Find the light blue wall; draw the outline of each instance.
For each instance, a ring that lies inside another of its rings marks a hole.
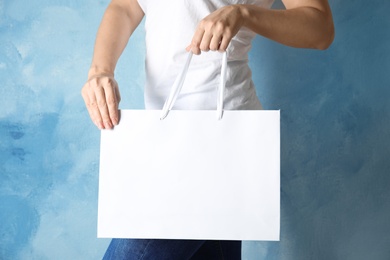
[[[323,52],[288,48],[259,37],[255,41],[251,57],[254,78],[260,98],[266,109],[282,109],[282,169],[281,242],[244,242],[244,259],[371,259],[380,260],[390,259],[390,117],[390,35],[389,0],[357,1],[330,0],[336,25],[336,39],[331,48]],[[96,223],[99,141],[99,133],[89,121],[80,93],[90,62],[96,29],[108,1],[46,0],[27,1],[17,0],[0,0],[0,259],[100,259],[109,240],[96,239]],[[142,108],[143,62],[143,30],[138,30],[121,60],[116,73],[122,92],[121,108]]]
[[[389,0],[355,1],[330,0],[336,26],[336,38],[331,48],[324,52],[292,49],[261,39],[256,41],[252,55],[253,70],[260,97],[267,109],[281,108],[282,112],[282,208],[281,243],[264,243],[250,244],[253,251],[250,255],[256,260],[254,251],[268,259],[363,260],[383,260],[390,259],[390,56],[390,18],[388,14],[390,4]]]

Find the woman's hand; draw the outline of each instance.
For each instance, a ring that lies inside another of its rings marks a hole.
[[[118,107],[120,100],[120,95],[118,85],[113,76],[111,75],[100,74],[90,77],[83,87],[81,93],[89,113],[91,119],[96,126],[100,129],[111,129],[119,123],[119,116]]]
[[[206,17],[202,20],[200,22],[196,30],[191,43],[186,49],[187,51],[191,51],[195,54],[199,54],[203,51],[210,51],[208,50],[224,52],[227,48],[232,38],[236,35],[239,30],[243,25],[243,16],[240,9],[238,5],[229,5],[231,6],[226,6],[215,11]]]
[[[120,95],[117,83],[114,78],[114,73],[116,64],[126,45],[130,37],[141,21],[144,16],[144,14],[137,0],[111,0],[106,10],[104,15],[96,37],[93,59],[88,75],[88,80],[83,87],[81,92],[90,116],[95,125],[100,129],[110,129],[119,123],[119,117],[118,105],[120,101]]]
[[[245,27],[262,36],[288,46],[299,48],[328,49],[334,38],[334,28],[332,14],[327,0],[282,0],[287,10],[273,10],[250,4],[244,4],[230,5],[219,9],[204,18],[199,24],[196,30],[191,43],[185,50],[191,51],[195,54],[200,54],[201,51],[217,50],[222,52],[226,50],[231,40],[237,33],[241,27]]]

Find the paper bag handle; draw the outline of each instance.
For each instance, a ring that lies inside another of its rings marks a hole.
[[[162,111],[160,119],[162,120],[167,117],[168,114],[176,100],[178,95],[180,92],[184,83],[189,66],[193,55],[194,54],[190,51],[183,69],[174,82],[173,86],[172,86],[170,94],[165,103]],[[226,82],[227,60],[227,55],[225,50],[222,59],[221,74],[221,78],[220,83],[218,88],[217,107],[217,116],[218,120],[222,119],[223,114],[224,92]]]

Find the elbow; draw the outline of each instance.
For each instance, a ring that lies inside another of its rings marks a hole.
[[[316,49],[321,50],[325,50],[329,48],[333,42],[335,37],[335,32],[334,27],[332,22],[331,26],[325,30],[324,31],[320,39],[317,44]]]
[[[320,30],[320,34],[316,45],[315,48],[319,50],[325,50],[329,48],[333,42],[335,37],[335,30],[333,20],[331,15],[327,15],[329,16],[324,17],[322,30]]]

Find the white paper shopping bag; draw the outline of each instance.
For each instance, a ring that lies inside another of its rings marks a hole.
[[[279,240],[280,210],[280,116],[279,111],[224,111],[221,121],[216,118],[216,111],[170,111],[165,120],[160,120],[161,111],[151,110],[121,110],[121,122],[114,130],[102,131],[101,139],[99,190],[98,229],[98,237],[135,238],[206,239],[237,240]],[[168,113],[163,111],[163,118]]]

